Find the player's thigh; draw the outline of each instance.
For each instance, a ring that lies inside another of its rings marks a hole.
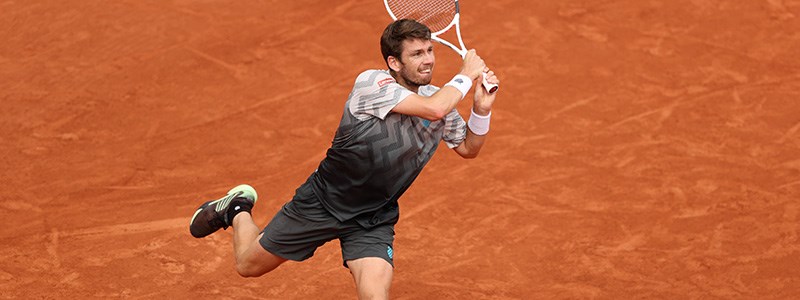
[[[386,299],[391,285],[393,274],[393,267],[385,259],[377,257],[366,257],[347,261],[346,262],[353,276],[360,298],[365,299]]]
[[[259,243],[263,235],[262,232],[257,239],[253,241],[253,242],[238,259],[237,264],[237,271],[244,276],[259,276],[264,274],[273,270],[287,260],[268,251]]]
[[[337,227],[340,222],[324,208],[308,186],[305,185],[298,189],[297,195],[278,212],[264,229],[262,234],[258,239],[260,247],[277,256],[294,261],[303,261],[311,257],[320,246],[338,237]]]
[[[393,273],[393,251],[392,246],[394,238],[394,224],[387,224],[368,229],[351,222],[347,224],[340,237],[343,259],[353,276],[357,286],[359,294],[362,299],[379,299],[388,297],[388,292],[391,285]]]

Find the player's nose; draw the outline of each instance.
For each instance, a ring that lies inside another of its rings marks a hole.
[[[435,57],[432,51],[427,53],[426,52],[423,58],[423,64],[431,64],[435,61]]]

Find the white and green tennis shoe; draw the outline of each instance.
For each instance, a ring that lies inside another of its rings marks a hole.
[[[226,229],[232,225],[232,218],[228,217],[234,215],[232,212],[243,210],[250,211],[257,199],[257,194],[254,188],[247,184],[243,184],[233,188],[223,197],[219,199],[205,202],[195,212],[190,222],[190,231],[192,235],[197,238],[202,238],[215,232],[221,228]]]

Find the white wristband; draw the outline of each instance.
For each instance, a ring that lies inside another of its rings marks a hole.
[[[468,123],[469,128],[474,134],[479,135],[486,135],[488,132],[490,127],[490,123],[491,111],[488,115],[484,116],[477,115],[472,109],[471,114]]]
[[[460,74],[456,74],[450,82],[444,85],[446,86],[450,86],[454,87],[459,90],[462,94],[461,100],[463,99],[472,87],[473,82],[468,76]]]

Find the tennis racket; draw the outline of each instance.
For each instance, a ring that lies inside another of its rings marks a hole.
[[[432,33],[431,35],[432,39],[456,51],[463,59],[468,51],[465,46],[461,36],[460,27],[460,9],[458,0],[384,0],[385,7],[393,20],[404,19],[412,19],[429,27]],[[454,27],[460,48],[438,36],[441,34]],[[487,82],[486,77],[486,73],[483,73],[483,86],[489,94],[498,91],[498,85]]]

